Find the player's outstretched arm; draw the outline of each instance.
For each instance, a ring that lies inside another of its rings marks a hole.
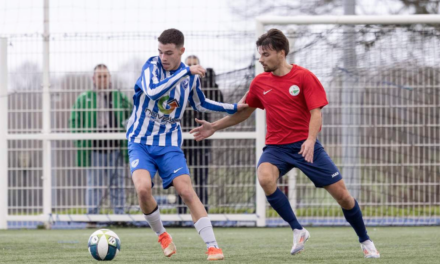
[[[200,120],[196,119],[197,124],[198,123],[202,125],[191,130],[189,134],[193,134],[195,140],[200,141],[209,137],[215,133],[216,131],[221,130],[228,127],[233,126],[245,120],[250,117],[250,115],[254,112],[256,108],[247,107],[242,110],[232,115],[227,116],[223,118],[212,123],[208,122],[204,120]],[[247,93],[243,97],[238,104],[244,103]]]
[[[150,99],[155,100],[159,99],[176,86],[176,85],[182,78],[191,74],[191,70],[189,66],[181,69],[177,71],[172,75],[160,81],[158,77],[160,72],[158,64],[158,61],[156,61],[156,56],[148,60],[143,67],[141,76],[140,81],[142,90]],[[198,74],[205,74],[202,70],[198,69],[194,71]]]
[[[214,101],[206,98],[201,88],[200,78],[197,76],[194,81],[189,96],[189,102],[193,109],[200,112],[225,112],[229,114],[233,114],[237,112],[247,108],[249,106],[243,101],[238,102],[240,103],[235,104],[231,104]]]
[[[195,140],[200,141],[209,137],[217,131],[237,124],[247,119],[253,112],[256,108],[247,107],[247,108],[235,114],[227,116],[223,118],[212,123],[208,122],[204,120],[200,120],[196,119],[197,124],[198,123],[202,125],[191,130],[189,134],[193,134]]]

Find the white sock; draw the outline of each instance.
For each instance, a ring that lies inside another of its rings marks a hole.
[[[157,207],[153,212],[147,215],[144,214],[144,216],[146,220],[149,224],[150,226],[153,230],[158,236],[165,232],[167,232],[166,231],[160,218],[160,211]]]
[[[218,248],[218,245],[216,240],[215,237],[210,219],[207,217],[201,217],[194,225],[197,231],[207,246],[207,248],[212,247]]]
[[[370,240],[367,240],[361,243],[361,244],[369,246],[370,245],[374,243]]]

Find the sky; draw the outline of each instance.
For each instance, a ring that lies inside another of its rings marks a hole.
[[[254,25],[234,16],[229,12],[228,1],[207,1],[199,0],[177,1],[169,0],[161,1],[139,0],[116,1],[112,0],[96,0],[92,1],[78,0],[51,0],[49,17],[51,40],[51,68],[61,72],[87,70],[99,61],[105,61],[113,69],[117,70],[125,64],[118,54],[124,53],[126,60],[134,59],[144,61],[150,56],[156,55],[157,37],[164,29],[174,27],[189,35],[186,42],[187,54],[199,53],[206,66],[218,66],[216,62],[225,60],[214,54],[206,54],[209,46],[215,46],[219,49],[224,46],[235,44],[233,38],[215,38],[203,37],[207,34],[230,34],[234,32],[250,30]],[[41,65],[41,35],[43,31],[43,0],[0,0],[0,35],[7,36],[11,39],[10,52],[13,57],[9,64],[12,69],[19,66],[23,60],[29,59]],[[230,66],[220,66],[220,71],[227,71]],[[24,47],[25,43],[35,43]],[[87,57],[83,56],[87,51]],[[142,60],[138,54],[142,54]]]
[[[283,6],[299,4],[305,2],[288,0],[269,1],[261,0],[160,0],[50,0],[49,27],[51,38],[51,70],[53,76],[82,71],[86,72],[98,63],[104,62],[114,71],[120,71],[135,67],[157,53],[157,36],[165,29],[173,27],[180,29],[186,36],[186,55],[197,54],[200,58],[203,66],[215,68],[220,73],[243,68],[251,64],[255,38],[255,18],[259,10],[266,10],[265,14],[296,15],[300,11],[288,10]],[[29,61],[41,67],[42,63],[42,50],[41,35],[43,31],[43,0],[0,0],[0,36],[6,36],[10,38],[9,53],[9,66],[11,71],[16,70],[25,61]],[[401,9],[395,0],[358,0],[356,12],[360,14],[386,14]],[[330,12],[342,15],[342,8],[336,8]]]
[[[164,0],[158,1],[148,0],[50,0],[50,31],[55,33],[88,32],[118,32],[129,31],[136,32],[158,30],[170,27],[178,27],[184,30],[210,30],[214,31],[227,30],[250,30],[254,29],[253,16],[258,8],[266,7],[266,13],[284,15],[292,14],[291,10],[283,12],[282,6],[300,2],[289,0],[268,1],[260,0],[188,0],[184,1],[178,0]],[[44,0],[0,0],[0,34],[20,34],[42,32],[43,28],[43,6]],[[386,14],[398,11],[400,7],[397,0],[357,0],[357,14]],[[233,10],[238,10],[249,19],[243,19],[233,14]],[[341,8],[333,12],[341,14]]]
[[[226,30],[229,23],[234,20],[228,6],[229,1],[216,1],[194,0],[183,1],[171,0],[160,1],[142,0],[92,0],[53,0],[49,1],[50,9],[50,31],[54,33],[89,32],[118,32],[129,31],[136,32],[158,30],[170,27],[178,27],[184,30]],[[43,0],[0,0],[0,33],[17,34],[39,32],[43,31]]]

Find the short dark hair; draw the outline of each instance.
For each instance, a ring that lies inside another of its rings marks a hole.
[[[289,42],[285,35],[279,30],[277,29],[270,29],[268,32],[260,36],[256,43],[257,47],[268,47],[279,52],[279,51],[283,50],[285,51],[285,55],[287,56],[289,52]]]
[[[94,67],[94,71],[98,70],[96,69],[102,69],[100,68],[107,69],[108,71],[108,67],[104,64],[100,63],[102,64],[99,64]]]
[[[184,36],[182,32],[176,29],[172,28],[170,29],[168,29],[162,32],[158,39],[159,42],[163,44],[174,44],[177,46],[175,47],[180,47],[184,45]]]

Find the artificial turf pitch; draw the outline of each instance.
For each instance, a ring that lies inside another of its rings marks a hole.
[[[304,251],[298,255],[293,256],[289,254],[292,244],[292,231],[287,228],[214,228],[218,242],[224,253],[225,259],[222,263],[262,263],[266,264],[277,263],[377,263],[440,263],[440,227],[371,227],[367,229],[381,254],[381,259],[365,259],[353,230],[348,227],[322,228],[309,228],[312,237],[306,244]],[[92,263],[96,262],[89,254],[87,247],[88,237],[96,230],[88,229],[80,230],[7,230],[0,231],[0,263]],[[205,246],[194,228],[167,228],[177,247],[177,254],[169,258],[164,257],[156,236],[149,228],[120,228],[114,230],[121,239],[121,251],[112,262],[121,263],[206,263]]]

